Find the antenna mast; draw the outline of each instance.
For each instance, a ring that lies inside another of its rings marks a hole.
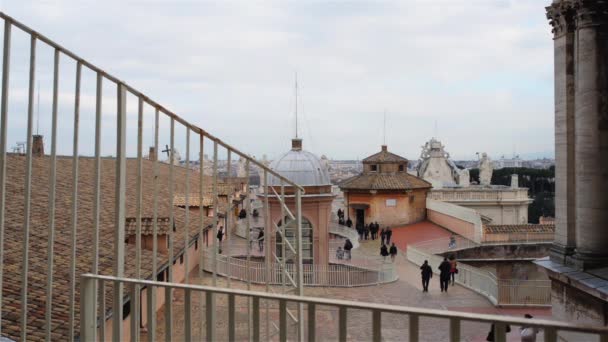
[[[298,90],[297,71],[295,74],[295,134],[296,140],[298,137]]]
[[[386,145],[386,108],[384,111],[384,115],[383,132],[383,145]]]

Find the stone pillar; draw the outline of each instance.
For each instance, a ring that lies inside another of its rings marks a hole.
[[[149,147],[149,154],[148,159],[152,161],[156,161],[157,159],[157,154],[154,146],[150,146],[152,147]]]
[[[576,244],[574,260],[577,267],[585,269],[608,262],[608,169],[608,4],[602,1],[592,0],[577,0],[576,5],[576,54],[574,132],[575,168]]]
[[[574,61],[574,42],[575,36],[574,11],[568,3],[561,1],[553,1],[552,7],[547,7],[547,16],[553,28],[554,38],[555,116],[555,157],[556,161],[555,176],[555,200],[556,222],[555,240],[550,253],[552,260],[562,263],[566,263],[566,259],[573,254],[576,243],[575,230],[575,190],[574,129],[575,125],[574,118],[575,72]]]

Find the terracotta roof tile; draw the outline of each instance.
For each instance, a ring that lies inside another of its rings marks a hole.
[[[489,234],[506,233],[551,233],[555,232],[555,225],[549,224],[520,224],[516,225],[484,225],[484,232]]]
[[[341,189],[376,190],[400,190],[421,189],[432,188],[431,184],[420,178],[404,172],[402,173],[383,173],[363,174],[346,179],[339,185]]]
[[[19,340],[19,320],[21,296],[21,274],[23,248],[25,156],[8,154],[7,161],[5,241],[3,291],[3,314],[2,318],[3,336]],[[33,158],[30,227],[28,287],[28,340],[42,340],[40,333],[45,327],[45,316],[47,265],[47,249],[49,218],[49,191],[50,157]],[[57,157],[57,168],[53,285],[52,312],[52,330],[56,340],[68,340],[69,279],[71,255],[72,159],[67,157]],[[76,247],[76,291],[75,322],[77,332],[79,323],[79,279],[81,274],[91,271],[92,255],[93,208],[95,183],[95,159],[81,156],[79,163],[77,240]],[[99,273],[108,275],[113,273],[115,197],[115,159],[104,157],[101,161],[101,179],[99,231]],[[158,190],[158,217],[169,217],[172,209],[177,230],[174,237],[175,255],[185,247],[185,209],[171,205],[169,193],[169,164],[159,163]],[[154,190],[153,161],[143,160],[142,217],[153,217]],[[126,217],[136,217],[136,202],[137,160],[127,159]],[[125,277],[135,277],[135,249],[133,244],[125,244]],[[186,168],[174,167],[175,193],[184,193]],[[142,249],[142,274],[151,279],[152,252]],[[189,215],[190,240],[198,234],[199,215]],[[198,178],[193,171],[190,178],[190,189],[198,189]],[[112,285],[106,288],[106,306],[111,309]],[[167,255],[159,254],[159,270],[169,263]]]
[[[383,163],[408,162],[408,160],[407,159],[393,153],[386,151],[381,151],[368,157],[362,160],[363,163]]]

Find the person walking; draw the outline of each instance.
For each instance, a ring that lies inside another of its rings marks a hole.
[[[393,242],[389,250],[389,252],[391,259],[391,260],[393,263],[397,254],[397,248]]]
[[[353,247],[353,245],[350,239],[346,239],[344,247],[344,251],[345,257],[348,261],[349,260],[351,259],[351,251]]]
[[[520,333],[521,341],[524,342],[535,342],[536,340],[537,334],[539,333],[539,329],[535,327],[526,326],[522,326],[520,329]],[[524,318],[530,319],[534,318],[533,317],[533,316],[529,314],[525,314]]]
[[[217,233],[217,236],[216,236],[218,240],[219,244],[220,246],[223,239],[224,235],[223,229],[223,226],[220,226]]]
[[[453,254],[449,256],[450,267],[451,265],[450,271],[451,285],[454,286],[455,282],[455,275],[458,274],[457,264],[455,256]]]
[[[358,227],[357,230],[359,237],[359,241],[362,241],[364,238],[364,230],[360,227]]]
[[[364,236],[365,240],[368,240],[369,234],[370,232],[369,225],[366,225],[364,228]]]
[[[440,272],[440,282],[441,292],[447,292],[449,283],[451,266],[449,262],[445,256],[444,259],[442,263],[440,264],[438,268]]]
[[[258,235],[258,241],[259,251],[262,252],[263,252],[264,246],[264,232],[261,228]]]
[[[379,223],[378,225],[377,220],[374,224],[374,239],[378,239],[378,235],[380,228]]]
[[[347,227],[350,227],[348,228],[352,227],[352,221],[349,217],[346,222]]]
[[[390,227],[387,227],[385,233],[386,239],[386,243],[389,244],[390,244],[391,239],[392,235],[392,231]]]
[[[428,292],[428,288],[430,280],[431,279],[433,274],[431,266],[429,265],[427,260],[425,260],[423,264],[420,268],[421,272],[422,284],[423,288],[423,292]]]
[[[491,324],[491,328],[486,338],[486,341],[493,342],[495,341],[495,335],[494,337],[495,328],[495,324]],[[508,333],[512,330],[511,329],[510,325],[507,324],[505,328],[506,333]]]
[[[386,234],[385,229],[383,228],[380,233],[381,243],[381,245],[384,245],[385,244]]]
[[[386,260],[386,258],[389,254],[388,249],[386,245],[382,244],[380,251],[380,255],[383,256],[383,259]]]

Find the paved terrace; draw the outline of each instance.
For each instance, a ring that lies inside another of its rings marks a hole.
[[[467,312],[501,314],[519,316],[528,313],[544,318],[550,318],[550,310],[526,309],[497,309],[488,300],[472,291],[458,285],[450,288],[447,294],[440,292],[437,277],[432,278],[429,294],[421,292],[419,268],[406,260],[404,252],[407,244],[452,235],[449,231],[428,222],[424,222],[410,226],[394,228],[393,237],[400,250],[396,262],[396,268],[400,279],[393,283],[367,287],[343,288],[309,287],[305,288],[305,294],[310,296],[439,309]],[[325,341],[338,340],[338,314],[336,309],[327,307],[318,307],[317,312],[317,337]],[[348,323],[348,338],[352,341],[371,340],[370,322],[372,316],[368,313],[358,313],[349,314]],[[395,315],[384,315],[382,321],[384,341],[403,341],[408,335],[408,320]],[[437,319],[423,319],[420,323],[421,341],[444,341],[448,339],[448,324]],[[173,340],[180,340],[183,335],[184,304],[182,292],[175,294],[173,305],[174,315],[173,320]],[[463,341],[485,341],[489,328],[486,324],[474,323],[464,323],[461,331]],[[236,315],[238,322],[237,340],[246,340],[247,322],[247,306],[245,300],[237,301],[238,308]],[[358,258],[364,255],[379,255],[379,240],[363,240],[359,248],[353,251]],[[199,298],[194,296],[193,310],[194,338],[197,339],[204,307],[200,306]],[[227,329],[227,298],[218,298],[218,329]],[[194,272],[190,277],[190,283],[210,285],[212,281],[210,274],[204,274],[202,278]],[[157,338],[161,339],[164,335],[164,325],[163,314],[158,315]],[[278,322],[278,308],[274,303],[269,310],[271,321]],[[508,335],[510,341],[519,341],[518,330],[513,326],[513,332]],[[245,289],[246,283],[233,280],[231,287]],[[218,277],[218,286],[223,287],[227,286],[226,278]],[[251,285],[253,290],[263,291],[265,286]],[[262,301],[261,314],[266,309]],[[264,324],[262,324],[262,335],[265,336]],[[436,329],[439,325],[446,329]],[[540,334],[538,340],[543,340]],[[143,333],[142,338],[147,334]]]

